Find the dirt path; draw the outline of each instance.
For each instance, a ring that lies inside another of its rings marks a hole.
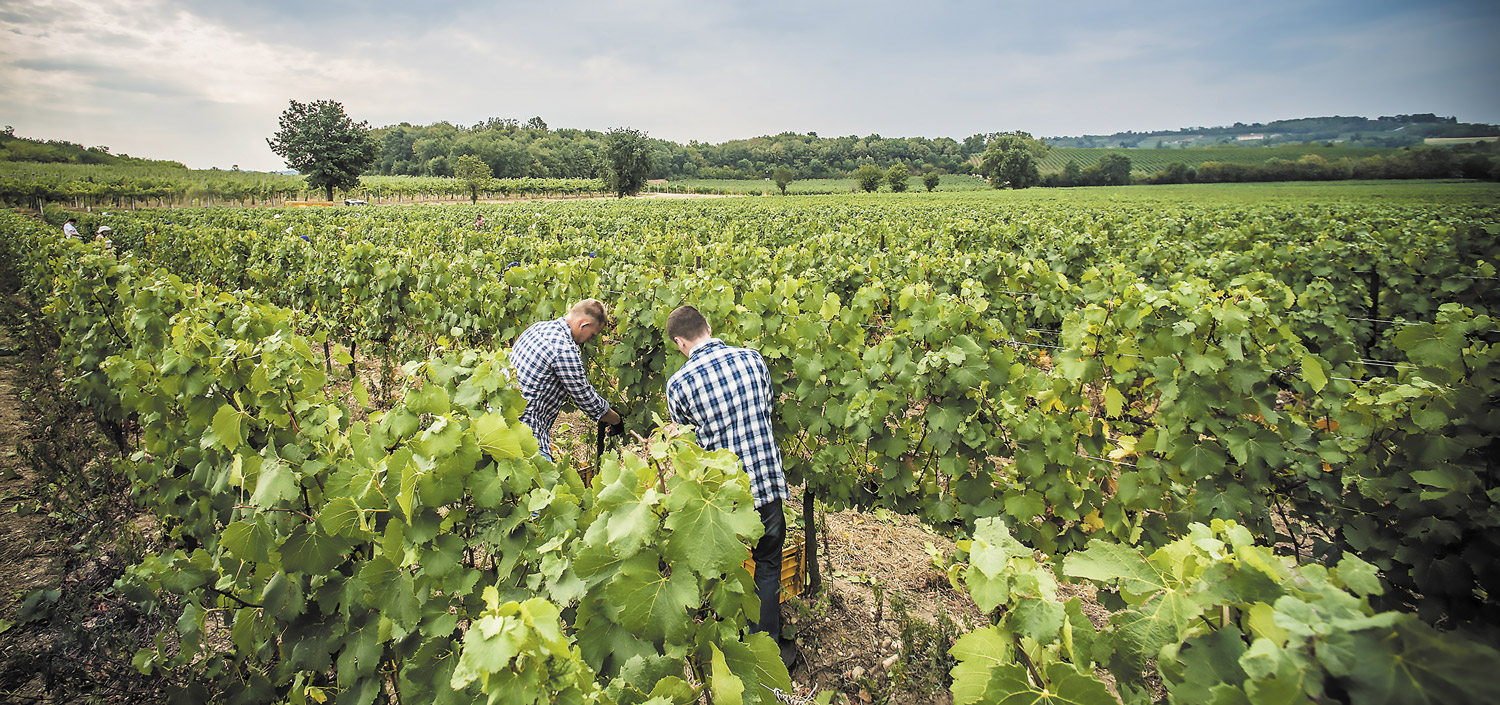
[[[4,305],[0,310],[0,387],[0,690],[9,691],[26,677],[27,662],[36,644],[20,625],[24,622],[23,601],[37,590],[57,588],[62,582],[67,557],[49,527],[48,516],[38,511],[37,483],[32,470],[24,460],[20,448],[26,437],[28,420],[23,418],[19,393],[24,387],[20,380],[25,371],[21,344],[16,337],[17,325],[15,305]]]

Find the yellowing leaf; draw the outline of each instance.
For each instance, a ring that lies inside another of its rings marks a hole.
[[[1106,412],[1109,417],[1119,417],[1122,413],[1124,402],[1124,397],[1114,386],[1110,386],[1106,391],[1104,397]]]
[[[1315,391],[1321,391],[1327,383],[1327,376],[1323,367],[1325,363],[1315,355],[1309,353],[1304,355],[1302,359],[1303,379],[1311,385]]]
[[[1132,436],[1122,436],[1115,440],[1118,447],[1108,453],[1107,457],[1112,460],[1120,461],[1126,458],[1134,457],[1136,453],[1135,447],[1138,439]]]

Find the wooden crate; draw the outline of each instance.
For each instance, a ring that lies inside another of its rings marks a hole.
[[[804,559],[805,544],[802,536],[789,533],[784,544],[781,577],[780,601],[785,602],[789,597],[801,595],[806,583],[807,563]],[[744,566],[753,576],[755,568],[755,561],[751,558],[744,561]]]

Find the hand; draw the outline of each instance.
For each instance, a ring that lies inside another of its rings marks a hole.
[[[600,422],[610,426],[622,424],[623,420],[620,414],[615,409],[611,408],[600,418]]]

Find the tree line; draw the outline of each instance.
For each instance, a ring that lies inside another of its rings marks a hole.
[[[651,179],[771,179],[777,167],[791,168],[798,178],[840,178],[852,175],[861,165],[870,164],[886,169],[901,163],[911,172],[976,173],[976,160],[985,150],[989,135],[977,134],[960,141],[950,138],[886,138],[878,135],[823,138],[814,133],[786,133],[714,144],[692,141],[685,144],[648,137]],[[370,132],[379,146],[379,157],[369,173],[387,175],[454,176],[458,158],[471,154],[486,164],[495,178],[604,178],[607,132],[566,128],[552,130],[539,116],[522,123],[518,120],[493,118],[471,126],[440,122],[420,127],[407,123],[374,129]]]
[[[1450,179],[1454,178],[1500,181],[1500,143],[1491,142],[1447,147],[1413,147],[1394,151],[1387,155],[1375,155],[1356,160],[1347,158],[1332,160],[1311,153],[1295,160],[1274,158],[1258,165],[1217,161],[1204,162],[1195,167],[1176,162],[1161,170],[1138,176],[1137,183],[1161,184],[1398,179]],[[1048,185],[1070,185],[1063,183],[1049,183]]]

